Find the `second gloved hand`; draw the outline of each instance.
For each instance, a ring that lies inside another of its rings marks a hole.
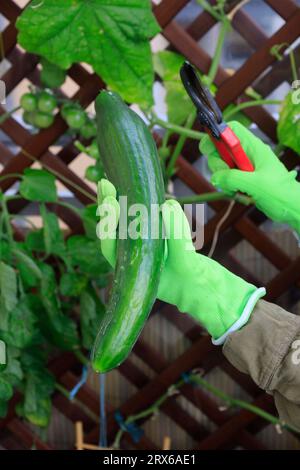
[[[245,151],[251,160],[255,167],[255,172],[249,172],[243,171],[236,169],[229,169],[225,162],[221,158],[213,143],[207,135],[201,141],[200,148],[201,152],[208,157],[208,165],[213,173],[212,182],[216,187],[228,193],[234,193],[238,191],[247,194],[253,198],[257,207],[270,218],[275,221],[288,224],[300,234],[300,184],[295,180],[296,176],[296,171],[289,172],[270,148],[238,122],[231,122],[229,125],[240,140]]]
[[[174,305],[182,312],[189,314],[206,328],[212,337],[215,344],[222,344],[230,332],[234,331],[240,328],[247,322],[258,299],[265,294],[265,289],[259,289],[233,274],[215,261],[199,254],[195,250],[191,238],[189,224],[183,211],[177,201],[169,200],[162,206],[162,212],[167,241],[164,265],[162,270],[158,292],[158,299]],[[116,195],[116,189],[108,180],[101,180],[98,187],[99,203],[103,212],[113,215],[113,226],[111,231],[114,235],[101,240],[102,253],[114,268],[116,261],[117,239],[116,234],[120,210]]]

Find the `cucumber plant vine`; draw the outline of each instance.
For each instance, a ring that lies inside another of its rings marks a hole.
[[[108,284],[110,268],[100,253],[98,241],[95,234],[96,227],[95,206],[88,206],[80,211],[86,234],[71,236],[65,241],[56,213],[47,210],[47,204],[59,204],[55,183],[55,177],[45,170],[27,169],[20,177],[19,194],[28,201],[38,203],[43,224],[42,228],[28,231],[22,241],[15,240],[12,222],[15,216],[9,213],[8,205],[12,197],[1,193],[1,201],[0,270],[1,310],[0,321],[0,336],[7,346],[7,366],[0,374],[0,406],[1,416],[5,416],[7,405],[14,387],[22,394],[22,399],[16,407],[17,413],[38,426],[46,426],[49,422],[51,406],[50,398],[55,386],[54,378],[47,369],[47,361],[60,350],[70,350],[81,358],[81,349],[91,349],[98,322],[105,309],[100,293],[101,289]]]

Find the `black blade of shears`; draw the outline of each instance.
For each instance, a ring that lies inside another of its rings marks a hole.
[[[185,61],[180,70],[181,79],[186,91],[191,99],[197,110],[197,116],[201,125],[207,128],[215,138],[220,138],[219,126],[222,122],[222,113],[208,89],[207,87],[203,86],[198,77],[193,66],[189,62]]]

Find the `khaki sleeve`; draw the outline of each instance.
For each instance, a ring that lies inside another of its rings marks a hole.
[[[227,359],[240,371],[249,374],[259,387],[273,394],[281,420],[300,429],[300,317],[290,313],[275,304],[260,300],[257,304],[247,324],[239,330],[229,335],[223,347],[223,352]]]

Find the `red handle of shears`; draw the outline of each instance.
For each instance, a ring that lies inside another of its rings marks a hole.
[[[220,154],[222,158],[225,162],[230,168],[237,168],[244,171],[254,171],[254,166],[245,152],[242,146],[240,141],[236,135],[230,127],[226,126],[224,130],[220,134],[221,139],[217,139],[210,135],[210,136],[215,146]]]

